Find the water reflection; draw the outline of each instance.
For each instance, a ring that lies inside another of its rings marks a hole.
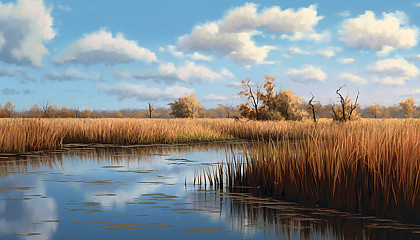
[[[57,208],[55,199],[47,197],[47,191],[43,183],[35,176],[31,176],[23,179],[17,175],[4,178],[1,185],[6,187],[0,188],[0,216],[0,233],[9,235],[10,234],[14,234],[18,236],[22,239],[50,239],[57,228],[57,224],[56,220],[58,219]]]
[[[261,230],[263,230],[268,238],[281,239],[419,239],[420,225],[404,224],[394,220],[386,219],[381,219],[328,209],[316,208],[307,208],[292,202],[281,201],[269,198],[261,198],[255,197],[248,193],[229,193],[220,191],[202,190],[198,190],[188,194],[188,201],[193,203],[192,209],[207,209],[201,213],[217,221],[224,220],[232,230],[250,236]]]
[[[229,193],[217,191],[201,190],[192,184],[194,177],[205,165],[226,159],[226,155],[242,153],[247,144],[240,142],[217,142],[219,143],[121,147],[110,145],[67,145],[65,149],[56,152],[27,154],[22,156],[8,156],[7,160],[0,161],[0,239],[6,234],[12,238],[29,239],[113,239],[118,238],[137,239],[140,233],[145,238],[157,238],[210,239],[218,238],[227,239],[274,239],[391,239],[395,238],[414,239],[420,235],[420,226],[400,224],[394,221],[377,219],[325,209],[308,208],[289,202],[258,198],[246,193]]]

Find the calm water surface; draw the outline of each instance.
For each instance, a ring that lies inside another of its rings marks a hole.
[[[68,145],[65,151],[46,154],[34,154],[13,159],[9,156],[0,156],[0,239],[175,239],[420,239],[420,226],[399,223],[395,221],[345,213],[327,209],[307,208],[294,203],[265,198],[258,198],[246,193],[227,193],[193,185],[194,176],[218,160],[222,161],[230,154],[234,153],[240,155],[245,143],[232,142],[224,143],[120,148],[116,147]]]

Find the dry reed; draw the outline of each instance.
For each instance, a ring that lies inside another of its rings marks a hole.
[[[310,205],[316,205],[383,217],[395,218],[403,221],[420,223],[420,120],[367,120],[345,124],[326,124],[313,128],[308,128],[305,134],[286,133],[277,141],[261,142],[255,143],[250,147],[244,148],[245,155],[228,159],[226,167],[219,165],[217,169],[203,176],[207,178],[211,177],[213,182],[222,187],[223,178],[230,191],[237,191],[245,187],[252,187],[257,194],[296,201]]]

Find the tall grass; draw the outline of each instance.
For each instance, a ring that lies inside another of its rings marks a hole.
[[[296,137],[294,133],[285,133],[279,141],[258,142],[244,149],[245,154],[228,159],[226,167],[219,165],[218,169],[205,172],[204,177],[213,179],[207,182],[218,184],[222,188],[224,180],[230,191],[239,191],[244,186],[253,188],[256,193],[281,199],[288,199],[307,204],[340,209],[342,210],[398,219],[409,222],[420,223],[420,120],[400,120],[374,121],[366,121],[337,125],[325,125],[315,129],[307,130],[306,134]]]
[[[96,143],[126,145],[145,144],[165,144],[240,139],[276,139],[287,133],[301,136],[313,125],[309,122],[259,122],[251,121],[246,123],[229,119],[71,119],[66,118],[62,119],[0,119],[0,153],[22,153],[30,151],[59,149],[65,143]]]

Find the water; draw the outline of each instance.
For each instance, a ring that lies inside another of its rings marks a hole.
[[[26,155],[17,157],[0,155],[0,239],[255,239],[420,239],[420,226],[399,223],[395,221],[345,213],[328,209],[307,208],[294,203],[265,198],[258,198],[247,193],[230,193],[212,190],[208,187],[193,185],[194,178],[202,169],[226,158],[226,154],[236,153],[240,155],[245,143],[235,142],[221,143],[121,148],[117,147],[69,145],[64,151]]]

